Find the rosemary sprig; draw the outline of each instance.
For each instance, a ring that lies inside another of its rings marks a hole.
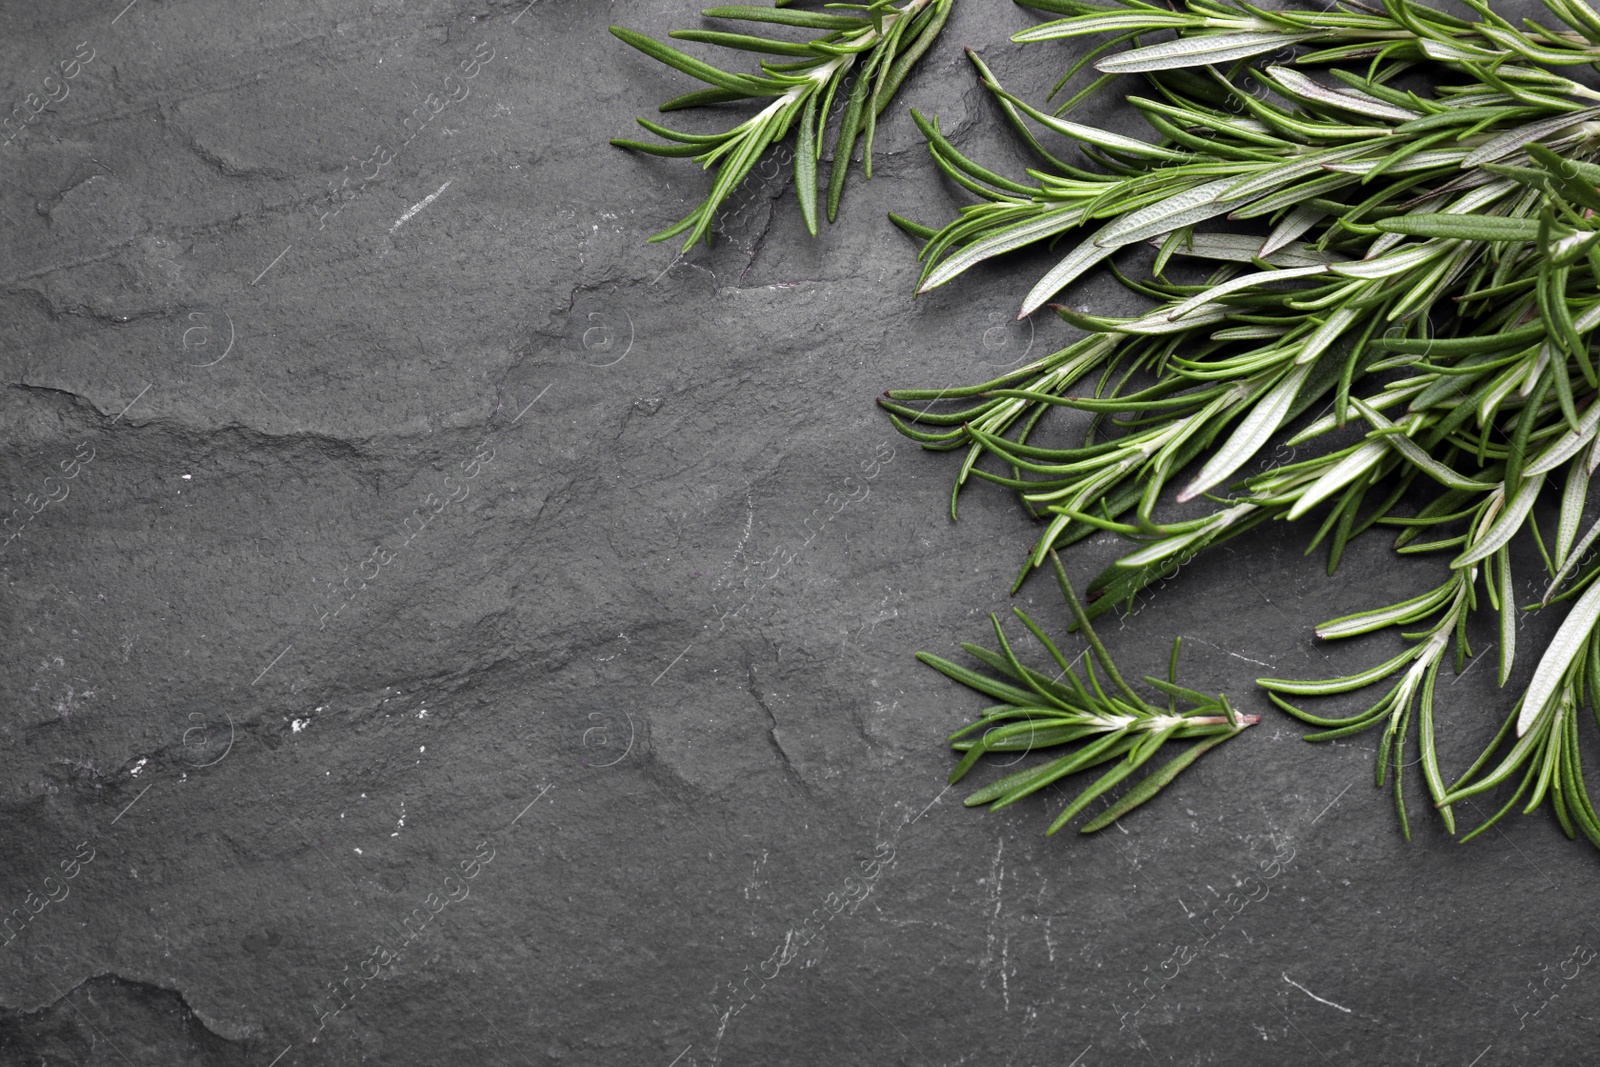
[[[1410,0],[1385,0],[1381,11],[1360,3],[1341,4],[1338,10],[1271,10],[1248,3],[1187,0],[1182,11],[1126,0],[1106,6],[1069,0],[1024,0],[1027,7],[1068,15],[1012,35],[1017,42],[1042,42],[1116,31],[1131,38],[1149,31],[1176,30],[1180,39],[1133,49],[1099,63],[1101,71],[1127,73],[1232,62],[1293,46],[1325,46],[1303,57],[1306,62],[1336,62],[1360,59],[1497,62],[1507,57],[1547,65],[1590,64],[1600,59],[1600,15],[1583,0],[1548,0],[1546,6],[1567,28],[1554,30],[1529,19],[1523,28],[1494,13],[1488,0],[1461,0],[1484,20],[1477,24]]]
[[[759,112],[721,134],[685,134],[640,117],[639,124],[672,144],[613,139],[613,145],[661,156],[693,158],[716,173],[709,194],[695,211],[649,239],[662,242],[688,230],[684,251],[709,235],[720,204],[738,187],[767,150],[795,130],[794,182],[806,227],[814,237],[817,233],[817,171],[835,95],[845,93],[847,102],[838,125],[827,192],[827,218],[834,221],[856,141],[864,140],[865,175],[871,178],[871,156],[877,117],[887,106],[912,68],[936,39],[949,14],[952,0],[908,0],[898,8],[889,0],[858,4],[829,4],[840,13],[787,10],[781,1],[775,7],[729,6],[705,9],[706,17],[826,31],[805,42],[723,31],[673,30],[673,38],[791,59],[785,62],[760,61],[761,74],[732,73],[702,61],[636,31],[613,25],[610,32],[637,49],[711,86],[660,104],[660,112],[751,99],[770,101]]]
[[[1073,745],[1071,753],[1007,775],[970,794],[965,805],[989,804],[991,810],[1002,809],[1072,774],[1109,764],[1110,768],[1085,787],[1046,830],[1051,835],[1150,761],[1168,741],[1193,739],[1196,743],[1138,782],[1080,829],[1084,834],[1101,830],[1148,800],[1201,755],[1259,721],[1256,715],[1240,715],[1222,694],[1214,697],[1177,685],[1176,670],[1181,639],[1175,641],[1166,680],[1147,676],[1144,680],[1168,698],[1165,708],[1147,702],[1126,682],[1095,633],[1058,558],[1051,554],[1059,585],[1092,652],[1082,678],[1036,622],[1018,608],[1015,613],[1061,669],[1054,677],[1026,666],[1015,656],[997,616],[991,616],[999,652],[964,642],[962,648],[1007,680],[1003,682],[926,652],[917,657],[954,680],[1003,703],[988,708],[979,719],[950,736],[954,748],[965,754],[949,778],[952,785],[962,779],[987,752],[1023,752]],[[1109,682],[1103,684],[1093,666],[1098,661]],[[1178,711],[1178,700],[1193,705],[1192,710]]]

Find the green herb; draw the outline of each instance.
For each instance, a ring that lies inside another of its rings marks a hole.
[[[1327,545],[1330,574],[1354,539],[1390,527],[1397,552],[1434,559],[1434,589],[1321,625],[1321,640],[1397,633],[1403,650],[1359,673],[1323,680],[1259,679],[1272,700],[1331,740],[1382,727],[1376,769],[1409,833],[1401,771],[1414,736],[1426,791],[1452,833],[1459,804],[1500,789],[1510,798],[1463,840],[1548,799],[1564,832],[1600,844],[1600,823],[1582,777],[1577,722],[1582,704],[1600,712],[1600,520],[1585,528],[1590,479],[1600,463],[1600,374],[1592,350],[1600,304],[1600,93],[1561,72],[1600,64],[1600,13],[1585,0],[1543,0],[1550,18],[1511,23],[1486,0],[1463,0],[1476,17],[1464,20],[1412,0],[1348,1],[1331,10],[1266,10],[1240,0],[1186,0],[1181,9],[1137,1],[1027,0],[1060,17],[1014,35],[1020,43],[1099,38],[1055,86],[1060,93],[1092,62],[1099,74],[1050,113],[1007,91],[977,55],[968,54],[999,110],[1039,161],[1018,180],[963,156],[931,118],[912,112],[939,170],[978,199],[942,228],[890,216],[923,245],[918,293],[949,283],[975,265],[1045,241],[1066,253],[1020,300],[1020,318],[1049,307],[1083,335],[1060,350],[993,380],[959,388],[891,390],[880,402],[897,428],[929,449],[962,451],[950,505],[974,478],[1009,488],[1041,523],[1012,591],[1048,560],[1093,653],[1084,682],[1033,620],[1016,613],[1062,669],[1055,677],[1022,665],[995,619],[998,651],[963,646],[1005,681],[923,654],[941,673],[1004,702],[955,736],[958,780],[985,754],[1070,744],[1069,754],[985,786],[968,801],[1005,806],[1070,773],[1112,763],[1066,810],[1052,831],[1133,774],[1169,739],[1196,738],[1195,746],[1139,782],[1084,828],[1096,830],[1150,797],[1204,751],[1252,723],[1224,700],[1148,678],[1170,700],[1164,711],[1139,697],[1116,670],[1089,622],[1212,548],[1269,520],[1306,524],[1308,552]],[[811,232],[823,121],[847,58],[867,55],[835,151],[831,205],[856,138],[942,24],[949,0],[836,7],[849,16],[743,8],[707,12],[826,29],[800,61],[753,76],[726,74],[625,30],[618,36],[716,87],[666,106],[769,96],[763,113],[723,135],[699,138],[647,126],[681,144],[647,150],[699,158],[718,172],[706,204],[660,237],[707,234],[716,206],[799,114],[798,188]],[[1465,772],[1448,777],[1437,754],[1435,710],[1441,666],[1465,669],[1473,613],[1496,618],[1500,685],[1513,678],[1520,612],[1575,600],[1493,742]],[[1147,141],[1064,118],[1085,95],[1131,73],[1144,83],[1129,99],[1151,130]],[[1107,268],[1151,304],[1142,314],[1114,319],[1054,302],[1075,280]],[[1066,579],[1056,551],[1100,530],[1128,539],[1134,549],[1089,582],[1084,607]],[[1539,603],[1518,607],[1512,547],[1536,548],[1545,571]],[[1288,699],[1338,697],[1374,686],[1383,694],[1356,714],[1317,714]],[[1139,248],[1154,258],[1147,277],[1129,279],[1117,262]],[[1559,502],[1554,530],[1536,521],[1541,501]],[[1064,137],[1082,158],[1063,160],[1045,142]]]
[[[1028,615],[1014,608],[1017,616],[1061,668],[1054,676],[1026,667],[1014,654],[997,617],[991,616],[999,652],[965,642],[962,649],[1010,681],[999,681],[926,652],[917,657],[954,680],[1004,703],[988,708],[980,719],[951,736],[954,749],[966,753],[949,779],[959,782],[986,752],[1023,752],[1072,745],[1071,753],[1008,775],[970,794],[965,803],[1001,809],[1073,774],[1111,763],[1111,767],[1081,791],[1046,831],[1053,834],[1093,802],[1141,768],[1170,740],[1198,739],[1195,744],[1144,778],[1080,829],[1085,834],[1103,829],[1150,798],[1202,754],[1260,720],[1258,716],[1238,714],[1223,695],[1214,697],[1177,685],[1176,671],[1180,642],[1175,640],[1167,680],[1147,676],[1144,680],[1169,698],[1165,708],[1149,704],[1128,685],[1094,632],[1058,558],[1050,554],[1061,589],[1094,655],[1085,667],[1086,685],[1058,647]],[[1093,668],[1098,660],[1111,688],[1110,693]],[[1178,700],[1194,705],[1192,711],[1178,711]]]
[[[1016,35],[1022,42],[1111,33],[1135,47],[1097,61],[1103,74],[1142,73],[1149,91],[1128,96],[1156,135],[1149,142],[1080,125],[1027,105],[971,57],[1004,114],[1041,159],[1024,185],[967,160],[919,114],[936,165],[982,199],[939,230],[896,219],[925,242],[922,293],[1010,250],[1083,232],[1021,302],[1027,316],[1119,250],[1146,243],[1156,250],[1152,277],[1127,283],[1154,303],[1145,314],[1115,320],[1052,304],[1085,337],[995,381],[958,389],[891,391],[881,402],[900,429],[929,448],[965,450],[952,499],[972,477],[1009,487],[1044,524],[1016,585],[1057,549],[1103,529],[1139,546],[1088,584],[1089,617],[1111,608],[1206,550],[1267,520],[1310,521],[1309,546],[1328,545],[1330,573],[1353,539],[1382,525],[1399,526],[1398,551],[1440,555],[1438,587],[1417,597],[1322,624],[1323,640],[1400,630],[1409,647],[1366,672],[1323,680],[1260,679],[1279,707],[1321,728],[1310,740],[1339,738],[1382,726],[1376,780],[1392,785],[1403,828],[1409,836],[1401,775],[1408,738],[1416,736],[1425,787],[1452,832],[1458,803],[1505,784],[1516,791],[1469,839],[1521,802],[1531,812],[1548,797],[1564,830],[1600,844],[1600,827],[1580,773],[1576,709],[1600,706],[1600,563],[1585,562],[1600,523],[1579,540],[1600,431],[1600,387],[1590,346],[1600,319],[1600,110],[1600,94],[1551,69],[1600,61],[1600,16],[1580,0],[1546,0],[1558,27],[1514,26],[1477,1],[1473,23],[1403,0],[1375,10],[1278,11],[1198,0],[1177,11],[1131,2],[1105,6],[1056,1],[1033,4],[1068,16]],[[1484,607],[1498,616],[1500,684],[1511,679],[1518,629],[1510,546],[1521,538],[1537,545],[1549,575],[1543,604],[1579,597],[1502,732],[1474,765],[1448,785],[1435,744],[1436,682],[1448,651],[1458,672],[1468,659],[1467,619]],[[1356,715],[1317,716],[1284,698],[1334,696],[1381,684],[1383,695]],[[1042,447],[1042,428],[1081,410],[1089,428],[1081,447]],[[1036,126],[1075,141],[1086,163],[1073,165],[1046,151]],[[1560,494],[1560,516],[1552,542],[1536,526],[1535,502]],[[1211,275],[1192,285],[1171,276],[1178,262],[1206,264]],[[1202,513],[1169,521],[1168,489]],[[1177,38],[1142,46],[1138,34],[1176,30]],[[1250,71],[1243,61],[1272,51],[1275,60]]]
[[[709,195],[691,214],[649,239],[662,242],[688,230],[684,252],[704,237],[708,244],[718,206],[736,190],[767,149],[795,131],[794,185],[808,231],[817,235],[818,166],[835,95],[847,94],[835,142],[827,193],[827,217],[833,222],[855,144],[864,139],[865,172],[871,178],[871,155],[877,116],[885,109],[912,68],[937,37],[948,16],[952,0],[909,0],[900,8],[885,0],[864,4],[832,4],[828,7],[859,14],[829,13],[748,6],[714,7],[703,12],[707,17],[827,31],[807,42],[721,31],[673,31],[673,38],[791,59],[786,62],[760,61],[761,75],[730,73],[635,31],[613,25],[611,32],[631,46],[711,86],[662,103],[661,112],[750,99],[771,101],[756,114],[721,134],[684,134],[640,117],[639,125],[674,144],[658,144],[614,138],[611,144],[660,156],[693,158],[716,173]]]

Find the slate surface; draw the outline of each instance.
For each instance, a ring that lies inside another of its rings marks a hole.
[[[841,223],[809,241],[776,162],[741,190],[710,251],[644,243],[700,200],[707,180],[691,163],[638,158],[604,144],[687,83],[605,33],[614,21],[657,35],[699,22],[693,4],[552,3],[115,2],[0,6],[0,86],[26,117],[30,93],[59,97],[3,147],[3,480],[14,510],[4,569],[2,906],[13,915],[0,968],[0,1060],[7,1064],[1098,1064],[1579,1062],[1595,1038],[1595,858],[1541,814],[1457,848],[1428,814],[1412,769],[1413,843],[1372,781],[1375,735],[1316,748],[1252,689],[1251,678],[1366,664],[1386,645],[1318,648],[1312,625],[1422,587],[1426,572],[1369,543],[1331,580],[1291,533],[1270,528],[1188,568],[1105,633],[1128,671],[1159,671],[1174,633],[1186,634],[1188,684],[1227,691],[1266,719],[1112,831],[1045,838],[1060,790],[993,815],[962,808],[943,739],[983,702],[912,660],[983,636],[1032,530],[1003,491],[978,486],[955,525],[943,514],[954,463],[899,439],[870,402],[885,387],[980,381],[1071,336],[1058,319],[1010,322],[1017,298],[1049,259],[1026,255],[912,302],[915,250],[884,213],[942,222],[966,197],[938,179],[903,107],[915,104],[978,158],[1020,174],[1021,158],[960,52],[972,45],[1023,95],[1041,100],[1071,51],[1006,42],[1034,18],[1009,4],[959,0],[949,28],[880,131],[875,179],[847,188]],[[1484,667],[1445,687],[1445,758],[1464,767],[1507,705]],[[1095,277],[1068,296],[1112,313],[1132,306],[1111,281]],[[1118,552],[1103,538],[1068,554],[1081,581]],[[1059,599],[1037,583],[1020,598],[1059,628]]]

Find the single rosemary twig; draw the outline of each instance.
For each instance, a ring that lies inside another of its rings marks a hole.
[[[712,7],[703,12],[707,17],[826,31],[805,42],[723,31],[673,31],[672,38],[791,59],[786,62],[761,61],[761,74],[730,73],[635,31],[613,25],[611,32],[640,51],[712,86],[662,103],[661,112],[750,99],[769,101],[759,112],[721,134],[684,134],[640,117],[638,124],[673,144],[659,144],[614,138],[614,145],[660,156],[693,158],[716,173],[708,196],[692,213],[649,239],[658,242],[688,231],[684,252],[702,238],[708,242],[718,208],[759,162],[765,150],[795,132],[794,183],[805,224],[812,235],[817,235],[817,171],[835,95],[844,94],[847,102],[837,128],[826,202],[828,220],[834,221],[855,144],[863,140],[866,177],[871,177],[876,118],[888,105],[910,71],[935,40],[948,17],[952,0],[908,0],[898,8],[889,0],[874,0],[865,4],[833,4],[829,12],[743,6]]]
[[[1167,680],[1147,676],[1144,680],[1169,698],[1165,708],[1147,702],[1127,684],[1092,627],[1059,560],[1051,554],[1058,583],[1093,653],[1081,678],[1057,646],[1030,616],[1015,608],[1015,613],[1061,669],[1053,677],[1024,665],[1013,652],[997,616],[991,616],[999,652],[964,642],[963,649],[1007,680],[1000,681],[926,652],[917,657],[947,676],[1002,703],[988,708],[981,718],[950,736],[955,749],[965,754],[949,779],[952,784],[961,780],[987,752],[1023,752],[1072,746],[1070,753],[1002,777],[968,796],[966,806],[988,804],[992,810],[1002,809],[1072,774],[1109,764],[1111,768],[1087,785],[1053,822],[1046,834],[1052,834],[1151,760],[1169,740],[1195,740],[1195,744],[1145,777],[1080,829],[1087,834],[1104,828],[1151,798],[1202,754],[1259,721],[1258,715],[1239,715],[1223,695],[1211,696],[1177,685],[1176,670],[1181,639],[1174,644]],[[1109,693],[1095,671],[1097,661],[1113,689]],[[1179,699],[1194,707],[1180,713]]]

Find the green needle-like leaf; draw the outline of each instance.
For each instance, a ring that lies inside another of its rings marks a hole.
[[[1197,742],[1158,770],[1146,776],[1107,809],[1080,829],[1082,833],[1092,833],[1104,829],[1153,797],[1182,771],[1195,762],[1201,755],[1230,738],[1233,734],[1220,734]]]
[[[1374,224],[1379,231],[1420,237],[1482,241],[1532,240],[1539,237],[1539,224],[1531,219],[1432,214],[1402,216],[1381,220]]]

